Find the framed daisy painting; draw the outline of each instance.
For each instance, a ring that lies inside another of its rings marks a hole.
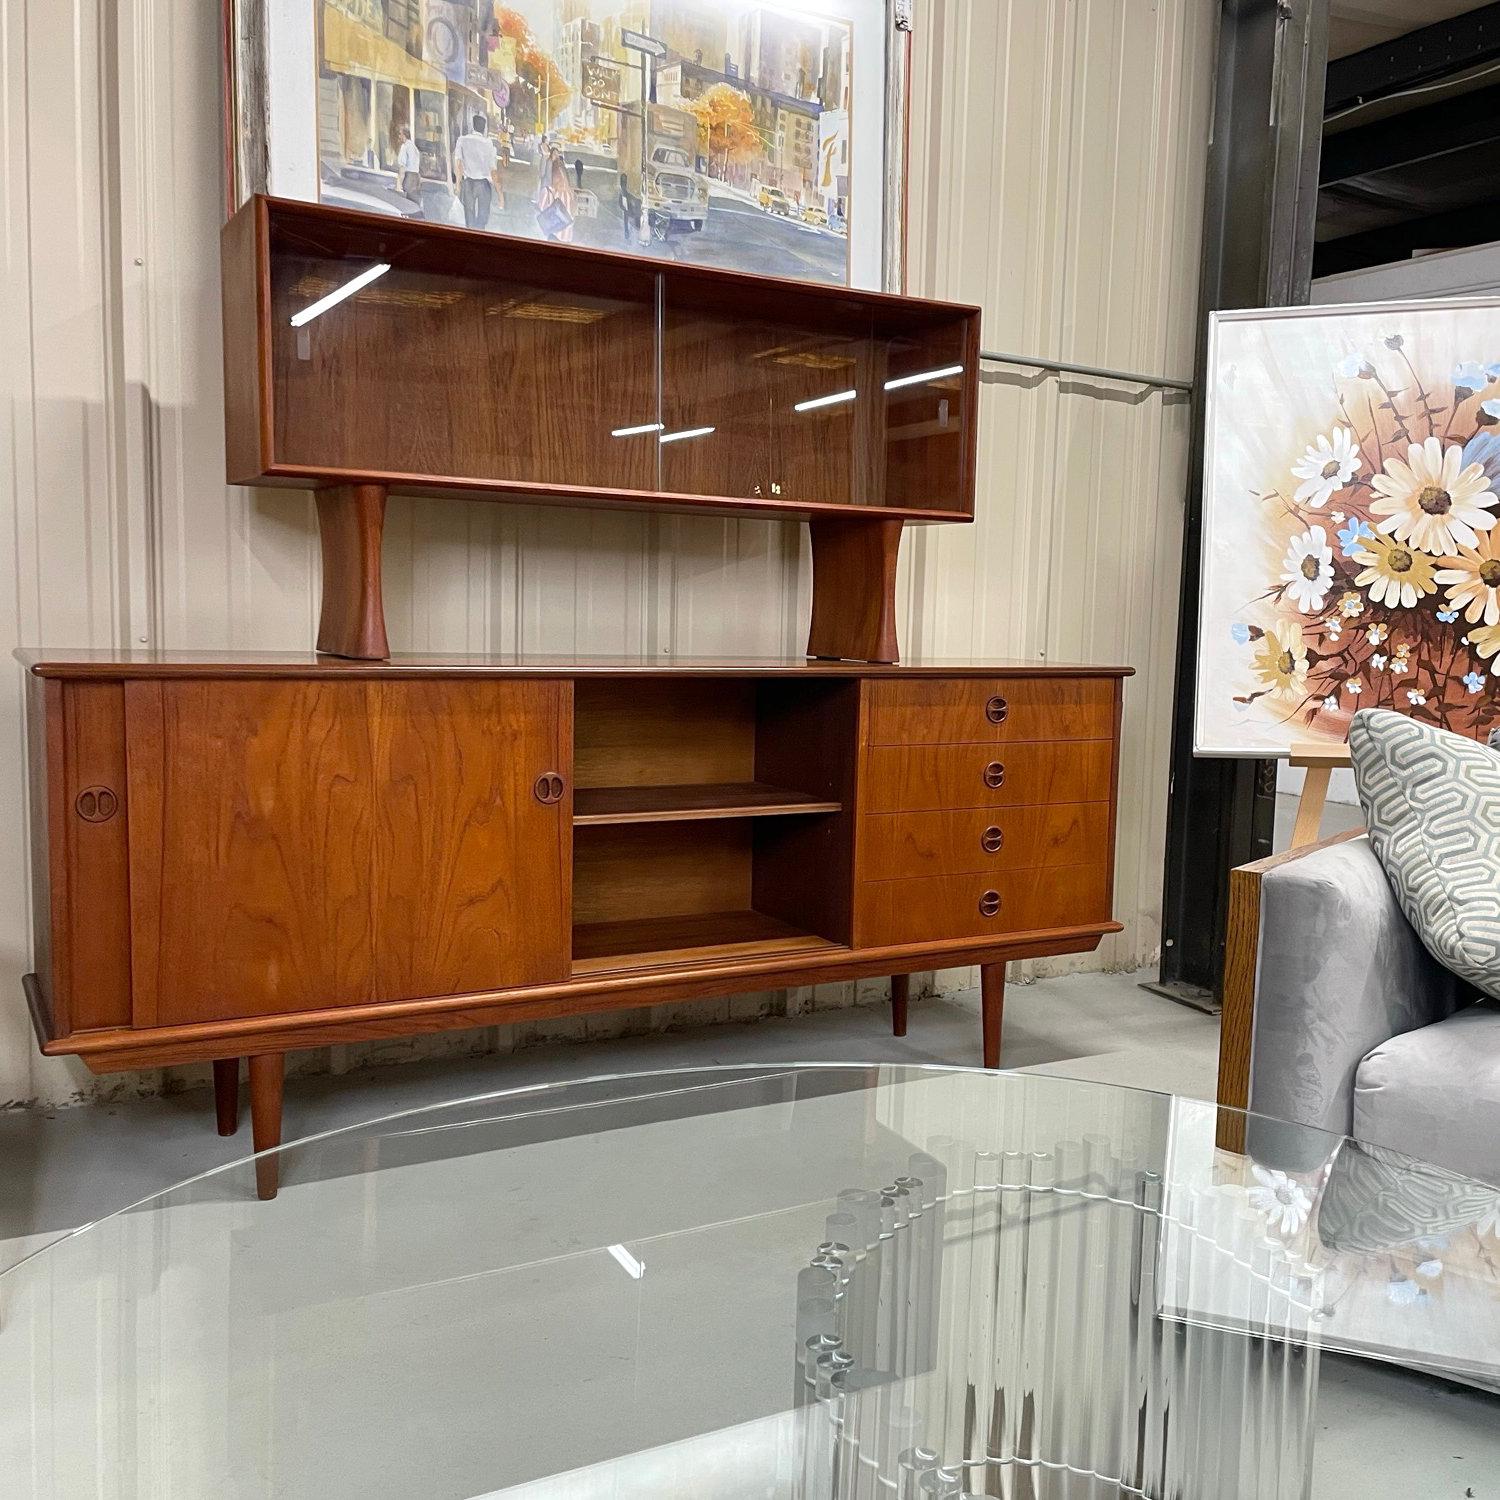
[[[1297,744],[1343,741],[1356,708],[1384,706],[1480,739],[1500,722],[1500,299],[1453,299],[1216,313],[1211,316],[1206,421],[1203,553],[1195,750],[1204,755],[1281,756]]]

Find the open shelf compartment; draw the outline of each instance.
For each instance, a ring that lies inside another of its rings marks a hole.
[[[582,789],[575,792],[574,825],[599,825],[672,821],[696,821],[741,817],[768,817],[840,812],[841,802],[757,781],[639,787],[607,787]]]
[[[850,874],[852,867],[852,770],[857,732],[859,683],[836,678],[813,683],[771,679],[578,682],[575,691],[573,971],[585,973],[845,946],[850,942]]]

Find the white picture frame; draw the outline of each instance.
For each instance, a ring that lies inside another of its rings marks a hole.
[[[1500,720],[1500,594],[1479,579],[1495,572],[1489,552],[1500,547],[1500,297],[1445,298],[1211,313],[1207,356],[1202,556],[1194,752],[1204,756],[1285,757],[1295,745],[1341,743],[1353,712],[1368,705],[1394,709],[1480,739]]]

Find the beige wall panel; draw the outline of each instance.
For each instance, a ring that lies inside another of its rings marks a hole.
[[[0,0],[0,161],[6,185],[1,322],[0,650],[26,644],[306,649],[316,627],[317,530],[310,496],[224,486],[217,243],[221,215],[218,7],[195,0]],[[908,274],[911,290],[982,302],[987,346],[1181,374],[1191,360],[1214,5],[1202,0],[916,0]],[[1141,672],[1129,687],[1117,907],[1128,929],[1093,961],[1122,966],[1153,955],[1157,942],[1175,592],[1188,413],[1182,400],[993,366],[984,373],[978,524],[917,530],[904,544],[898,586],[906,652],[1128,660]],[[397,499],[391,503],[385,548],[390,632],[396,649],[755,655],[800,650],[810,601],[805,527]],[[65,1099],[100,1085],[75,1064],[38,1058],[19,989],[29,952],[19,672],[0,673],[0,727],[14,751],[0,760],[0,799],[15,831],[0,855],[0,1100]]]
[[[913,71],[910,279],[913,290],[980,301],[985,310],[984,347],[1175,375],[1188,374],[1192,360],[1214,16],[1211,0],[933,0],[919,5]],[[1127,689],[1115,907],[1126,930],[1085,962],[1130,968],[1157,956],[1177,589],[1188,433],[1188,398],[1116,383],[989,366],[983,385],[979,519],[971,535],[955,530],[923,537],[913,636],[928,654],[1000,654],[1057,661],[1124,660],[1138,669]]]

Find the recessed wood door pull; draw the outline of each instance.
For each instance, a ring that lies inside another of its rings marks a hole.
[[[1008,716],[1008,702],[1004,697],[996,695],[989,698],[985,707],[986,716],[990,722],[998,724],[1005,721]]]
[[[565,789],[562,777],[557,772],[548,772],[540,776],[536,781],[534,790],[537,800],[544,804],[551,804],[560,801]]]
[[[984,830],[980,842],[984,851],[990,853],[999,852],[1003,846],[1004,840],[1003,832],[999,827],[992,825]]]
[[[111,789],[101,786],[92,786],[81,790],[75,801],[75,808],[80,817],[92,823],[103,823],[112,818],[118,809],[118,797]]]
[[[998,762],[991,762],[985,767],[983,775],[985,783],[989,788],[998,788],[1005,782],[1005,769],[1003,764]]]
[[[978,903],[980,913],[987,917],[992,917],[999,912],[1001,904],[1001,897],[997,891],[989,890],[982,895]]]

